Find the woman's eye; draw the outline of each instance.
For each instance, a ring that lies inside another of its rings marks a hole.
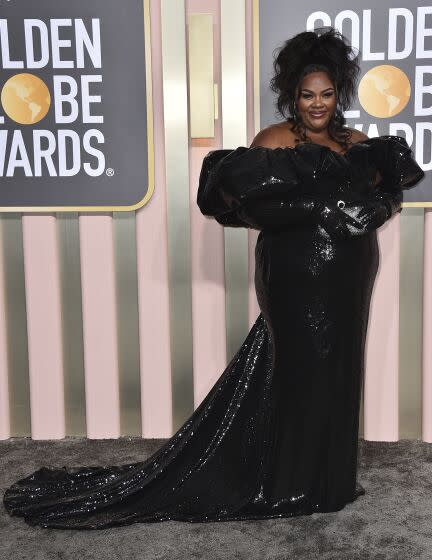
[[[330,92],[323,94],[323,97],[328,98],[333,96],[333,92]],[[305,99],[311,99],[312,97],[312,95],[310,94],[302,94],[302,97]]]

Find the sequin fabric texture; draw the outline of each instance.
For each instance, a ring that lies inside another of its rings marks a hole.
[[[261,313],[234,357],[194,413],[158,451],[142,462],[120,465],[72,467],[45,466],[13,484],[4,494],[4,505],[9,514],[23,517],[28,524],[61,529],[99,529],[140,522],[175,521],[202,522],[274,518],[337,511],[366,492],[357,479],[358,421],[370,298],[379,262],[376,231],[353,231],[345,239],[331,235],[311,218],[310,205],[314,197],[343,200],[352,211],[374,194],[376,170],[380,171],[386,191],[399,192],[416,184],[424,175],[402,137],[383,136],[354,144],[344,156],[322,146],[305,144],[294,148],[239,147],[233,150],[213,150],[204,158],[196,201],[202,213],[229,227],[255,227],[260,230],[255,250],[255,287]]]

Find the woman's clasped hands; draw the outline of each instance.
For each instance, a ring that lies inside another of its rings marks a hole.
[[[382,225],[396,213],[401,211],[402,194],[399,191],[394,193],[381,193],[361,201],[361,203],[346,204],[341,201],[332,200],[324,202],[318,202],[316,206],[316,210],[318,218],[318,222],[321,226],[330,236],[342,238],[346,238],[367,233],[376,229]]]

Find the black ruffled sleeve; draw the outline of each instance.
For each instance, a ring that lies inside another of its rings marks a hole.
[[[367,139],[353,145],[345,155],[336,154],[326,146],[312,143],[302,143],[295,147],[268,148],[261,146],[213,150],[204,157],[198,187],[197,204],[204,215],[213,217],[224,226],[274,230],[284,229],[293,225],[320,225],[328,231],[345,231],[348,221],[356,229],[352,234],[362,234],[363,230],[351,215],[340,210],[339,203],[354,203],[355,208],[374,202],[385,205],[389,217],[401,208],[402,191],[416,184],[426,175],[415,160],[411,150],[403,137],[387,135]],[[372,193],[365,194],[361,191],[362,181],[351,175],[351,166],[356,162],[356,169],[361,173],[362,157],[366,166],[371,165],[380,172],[381,180]]]
[[[400,136],[389,135],[386,135],[375,138],[371,138],[363,142],[373,144],[373,152],[376,166],[382,177],[382,181],[378,186],[383,190],[388,192],[408,189],[414,186],[424,177],[425,173],[415,160],[411,149],[404,138]]]
[[[317,223],[313,199],[299,193],[299,183],[294,166],[290,160],[291,150],[266,149],[261,147],[247,148],[242,146],[232,150],[213,150],[204,157],[199,180],[197,203],[201,212],[205,215],[214,217],[220,224],[233,227],[251,227],[257,229],[279,229],[288,225],[303,223]]]
[[[212,150],[204,157],[199,178],[199,182],[197,196],[197,204],[202,214],[214,217],[221,225],[235,227],[247,227],[247,224],[242,221],[237,215],[236,210],[229,207],[225,201],[222,191],[218,186],[218,180],[217,169],[219,162],[234,150],[226,149]]]

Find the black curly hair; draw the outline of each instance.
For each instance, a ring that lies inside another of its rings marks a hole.
[[[299,134],[301,141],[310,142],[304,124],[298,116],[296,110],[296,102],[298,94],[298,87],[304,77],[311,72],[320,71],[326,72],[335,87],[337,107],[328,125],[329,136],[347,149],[351,136],[351,130],[345,127],[345,119],[343,112],[350,107],[356,91],[357,79],[360,72],[359,55],[340,32],[329,26],[317,28],[313,31],[302,32],[289,39],[280,47],[273,52],[279,51],[273,62],[274,75],[270,81],[270,89],[278,95],[276,105],[278,114],[288,121],[293,123],[292,130]]]

